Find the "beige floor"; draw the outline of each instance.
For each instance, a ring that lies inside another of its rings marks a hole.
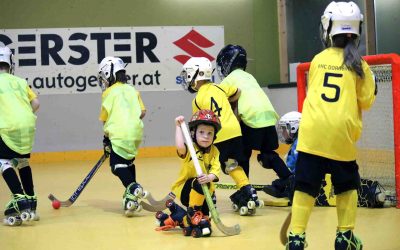
[[[218,207],[223,223],[227,225],[240,224],[242,232],[239,236],[225,237],[215,228],[212,237],[196,239],[182,236],[179,230],[167,232],[156,232],[154,213],[144,211],[131,218],[123,217],[121,209],[121,198],[124,190],[118,179],[112,175],[107,164],[103,165],[75,203],[70,208],[53,209],[47,195],[52,193],[62,200],[67,200],[92,167],[96,161],[72,162],[37,164],[33,166],[36,191],[39,197],[39,205],[38,210],[41,216],[41,221],[19,227],[0,226],[0,249],[5,250],[14,249],[18,250],[53,249],[59,250],[66,249],[147,249],[173,250],[204,249],[283,249],[279,242],[279,229],[289,210],[289,207],[266,207],[258,210],[255,217],[241,217],[230,209],[229,195],[232,191],[217,189]],[[398,235],[400,227],[400,210],[393,208],[384,209],[359,209],[356,232],[362,239],[366,250],[389,250],[400,249],[400,241]],[[170,185],[177,176],[179,168],[179,159],[173,158],[145,158],[136,160],[138,181],[157,198],[161,198],[168,193]],[[307,233],[308,234],[309,250],[333,249],[336,221],[336,208],[315,208],[312,214]],[[251,183],[269,183],[274,177],[272,170],[263,170],[252,158]],[[0,204],[5,204],[9,198],[9,191],[4,182],[0,180]],[[271,199],[265,193],[259,193],[263,199]],[[224,176],[221,181],[230,182],[229,178]]]

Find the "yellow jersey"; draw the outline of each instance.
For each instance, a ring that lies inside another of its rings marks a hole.
[[[236,137],[241,136],[241,132],[240,125],[236,117],[233,112],[230,104],[228,100],[229,97],[233,96],[238,92],[238,87],[226,85],[222,86],[216,85],[210,82],[201,86],[196,96],[192,102],[192,112],[194,113],[202,109],[207,109],[211,110],[219,117],[221,124],[221,130],[217,133],[215,143],[221,142]]]
[[[112,145],[113,151],[125,159],[129,160],[134,158],[137,154],[138,148],[142,140],[143,134],[143,123],[140,118],[141,112],[141,107],[139,99],[139,94],[133,86],[119,82],[117,82],[103,92],[102,97],[102,103],[100,117],[99,119],[104,122],[104,126],[103,130],[110,140]]]
[[[268,97],[264,91],[260,86],[255,78],[250,74],[246,72],[241,69],[236,69],[230,73],[218,86],[221,87],[225,85],[234,86],[240,89],[241,93],[240,97],[238,101],[238,112],[241,120],[248,126],[252,128],[262,128],[271,126],[275,126],[276,123],[279,117],[271,103]]]
[[[33,147],[36,125],[36,115],[33,113],[30,101],[36,98],[35,94],[29,87],[25,79],[7,73],[0,73],[0,135],[5,144],[14,151],[20,154],[27,154],[31,152]]]
[[[345,66],[343,62],[344,49],[331,47],[326,49],[314,57],[310,66],[307,96],[303,104],[302,117],[299,128],[299,136],[297,150],[335,160],[342,161],[352,161],[356,159],[356,142],[360,137],[362,129],[362,110],[370,108],[374,102],[375,98],[375,84],[373,74],[366,62],[362,60],[362,68],[365,75],[363,79],[357,76],[355,72]]]
[[[208,153],[204,153],[198,148],[196,144],[194,144],[195,151],[200,165],[203,173],[208,174],[214,174],[217,178],[218,181],[221,170],[219,159],[219,152],[217,148],[212,144]],[[180,171],[178,179],[176,180],[171,189],[173,193],[177,195],[178,198],[180,198],[182,190],[186,181],[191,178],[194,178],[198,176],[191,157],[189,150],[187,148],[186,152],[186,156],[182,156],[182,162]],[[211,193],[216,189],[214,183],[210,183],[210,187],[209,189]]]

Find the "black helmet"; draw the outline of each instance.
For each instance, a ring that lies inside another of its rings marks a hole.
[[[247,65],[247,54],[244,48],[239,45],[234,45],[228,44],[230,45],[225,46],[219,53],[216,60],[217,65],[218,73],[221,78],[223,78],[227,76],[234,70],[238,68],[245,70]]]

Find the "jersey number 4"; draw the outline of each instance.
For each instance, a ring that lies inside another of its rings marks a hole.
[[[327,97],[325,93],[321,94],[321,97],[324,101],[329,102],[334,102],[338,101],[340,94],[340,88],[339,86],[328,82],[330,77],[334,77],[339,78],[343,76],[343,74],[327,73],[325,73],[323,86],[329,88],[331,88],[335,90],[335,94],[333,98]]]
[[[213,97],[211,97],[211,101],[210,110],[211,110],[219,117],[221,116],[220,113],[222,109],[222,108],[219,107],[217,102],[216,101]]]

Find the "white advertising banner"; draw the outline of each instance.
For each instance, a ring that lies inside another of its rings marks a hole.
[[[224,45],[224,26],[169,26],[167,27],[108,27],[74,28],[34,29],[5,29],[0,34],[0,41],[13,50],[15,65],[15,75],[25,78],[34,91],[40,94],[96,93],[101,92],[97,81],[98,65],[105,56],[116,56],[121,58],[127,65],[126,69],[129,83],[134,85],[140,91],[151,91],[182,90],[180,74],[183,65],[191,56],[201,56],[209,58],[215,67],[215,60],[219,51]],[[214,75],[214,81],[220,82],[215,70]]]

